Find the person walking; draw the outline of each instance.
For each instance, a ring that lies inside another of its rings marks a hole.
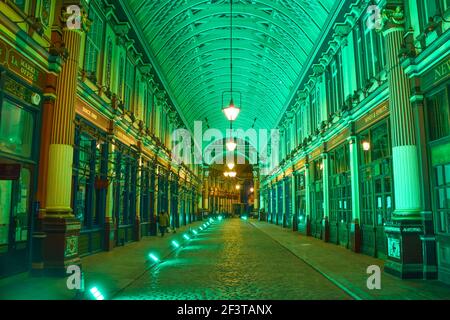
[[[168,226],[169,226],[169,218],[168,214],[164,211],[161,211],[159,214],[158,220],[159,226],[159,230],[161,234],[161,237],[164,237],[164,235]]]

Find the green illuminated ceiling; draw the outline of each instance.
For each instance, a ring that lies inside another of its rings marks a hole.
[[[233,0],[233,73],[234,91],[242,93],[241,112],[233,127],[249,128],[257,117],[255,128],[274,128],[292,93],[297,90],[294,86],[326,23],[329,16],[338,0]],[[209,127],[223,129],[230,125],[221,111],[222,103],[222,93],[230,89],[230,0],[127,0],[129,7],[134,14],[152,53],[180,109],[192,129],[194,121],[208,119]]]

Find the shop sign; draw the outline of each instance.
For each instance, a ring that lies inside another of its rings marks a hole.
[[[366,115],[360,119],[356,122],[356,129],[358,132],[361,131],[375,123],[387,116],[389,112],[389,104],[388,102],[384,102]]]
[[[5,82],[4,83],[4,91],[14,96],[19,99],[24,101],[30,104],[37,105],[39,105],[41,101],[41,96],[20,83],[10,78],[6,78]]]
[[[444,60],[431,70],[424,74],[422,78],[422,90],[425,90],[424,91],[446,79],[450,78],[450,56],[447,56]]]
[[[0,42],[0,65],[4,66],[10,70],[15,73],[27,82],[34,85],[41,87],[44,85],[46,79],[45,74],[46,73],[41,70],[33,63],[29,60],[24,57],[14,48],[10,46],[4,42]]]
[[[400,239],[396,238],[390,238],[389,236],[388,241],[388,256],[393,258],[400,259]]]

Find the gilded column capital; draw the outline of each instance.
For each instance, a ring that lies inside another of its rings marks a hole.
[[[375,27],[376,31],[381,32],[385,34],[392,31],[403,31],[405,28],[405,17],[403,8],[399,6],[391,7],[387,6],[387,7],[381,10],[381,15],[378,21],[380,23],[375,23]]]

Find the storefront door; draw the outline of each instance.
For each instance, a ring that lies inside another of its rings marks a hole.
[[[20,178],[16,180],[0,180],[0,277],[3,276],[26,271],[28,267],[29,239],[31,212],[30,196],[31,194],[31,170],[26,167],[22,167],[20,174]]]

